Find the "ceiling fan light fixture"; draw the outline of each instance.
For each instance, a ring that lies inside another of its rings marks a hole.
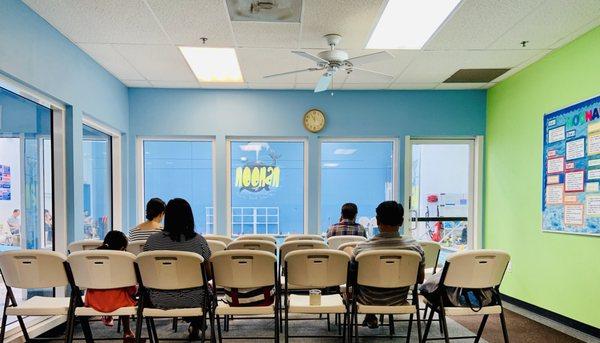
[[[386,5],[375,28],[372,33],[366,47],[368,49],[421,49],[459,4],[461,0],[389,0]]]
[[[244,82],[236,54],[235,49],[231,48],[186,47],[182,46],[179,49],[199,82]]]

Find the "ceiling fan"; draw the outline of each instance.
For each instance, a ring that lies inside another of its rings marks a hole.
[[[392,59],[395,57],[386,51],[382,51],[350,58],[347,52],[335,48],[342,38],[337,34],[328,34],[324,36],[330,48],[315,55],[302,51],[292,51],[292,53],[311,60],[317,63],[317,66],[309,68],[281,73],[264,76],[264,78],[269,78],[298,73],[320,71],[324,72],[317,83],[314,92],[321,92],[328,89],[335,73],[339,71],[342,71],[348,74],[355,72],[361,72],[374,74],[391,80],[394,76],[370,70],[356,67],[355,66]]]

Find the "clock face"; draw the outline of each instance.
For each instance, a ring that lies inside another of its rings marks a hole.
[[[321,111],[316,109],[312,109],[305,113],[304,118],[304,124],[305,128],[311,132],[315,133],[320,131],[324,128],[325,124],[325,114]]]

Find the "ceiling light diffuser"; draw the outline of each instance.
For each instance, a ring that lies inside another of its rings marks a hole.
[[[460,2],[462,0],[389,0],[374,30],[371,35],[366,47],[368,49],[421,49],[439,27],[452,12]]]
[[[180,50],[197,79],[201,82],[243,82],[243,80],[236,53],[234,48],[217,48],[195,47],[179,47]]]

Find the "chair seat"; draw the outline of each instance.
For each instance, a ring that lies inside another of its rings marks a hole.
[[[98,311],[90,307],[77,307],[75,310],[75,316],[83,316],[87,317],[94,316],[127,316],[136,314],[137,308],[132,306],[133,307],[124,307],[108,313]]]
[[[214,314],[219,315],[267,315],[275,313],[275,306],[274,304],[267,306],[257,306],[233,307],[228,304],[223,302],[219,302]]]
[[[445,312],[447,316],[460,316],[477,315],[481,315],[500,314],[502,311],[502,307],[499,305],[494,305],[490,306],[486,306],[482,307],[479,311],[474,311],[469,307],[444,307]],[[435,307],[426,299],[424,299],[426,304],[432,307]]]
[[[385,306],[365,305],[357,302],[357,309],[358,313],[367,314],[409,314],[416,313],[416,305]]]
[[[346,309],[341,295],[337,294],[331,295],[321,295],[321,305],[310,305],[309,295],[297,295],[293,294],[289,296],[288,304],[289,312],[292,313],[318,314],[325,313],[345,313]]]
[[[71,298],[61,297],[56,298],[52,297],[35,296],[22,302],[16,307],[7,307],[6,312],[7,315],[32,316],[61,315],[67,315]]]
[[[143,312],[143,316],[148,317],[188,317],[203,316],[203,308],[198,307],[196,308],[192,308],[170,309],[166,310],[157,308],[144,308]]]

